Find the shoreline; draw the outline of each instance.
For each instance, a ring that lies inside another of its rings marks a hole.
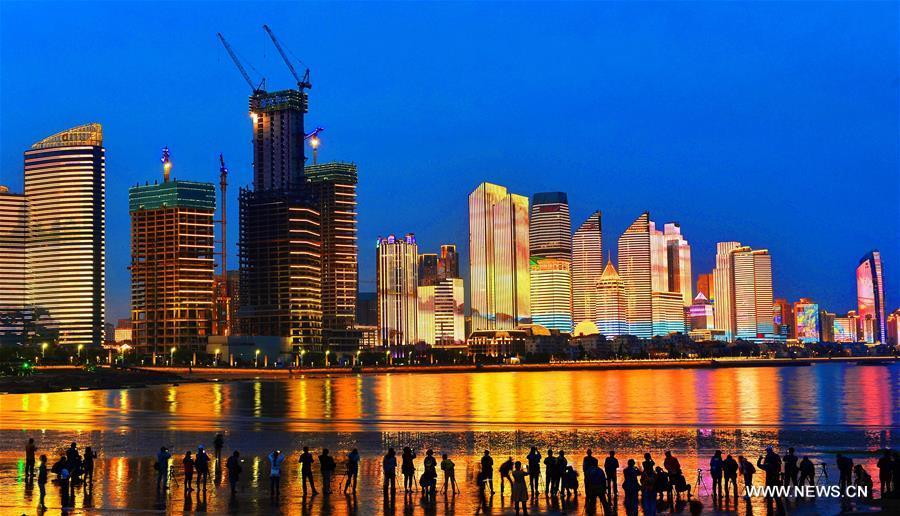
[[[900,357],[882,357],[782,358],[767,359],[749,358],[609,360],[603,361],[557,362],[544,364],[452,365],[431,365],[351,368],[347,367],[288,369],[284,368],[253,368],[203,367],[149,367],[141,366],[122,369],[103,367],[93,374],[78,366],[52,366],[38,367],[34,375],[22,377],[0,377],[0,394],[21,394],[111,389],[141,388],[151,385],[224,381],[244,381],[260,379],[286,379],[323,376],[403,374],[452,374],[459,373],[585,371],[660,369],[692,369],[754,367],[805,367],[820,363],[854,363],[860,365],[883,365],[900,363]]]

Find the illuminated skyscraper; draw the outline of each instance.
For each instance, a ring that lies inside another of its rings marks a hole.
[[[434,285],[438,280],[438,255],[434,253],[424,253],[418,255],[418,280],[420,286]]]
[[[841,343],[851,343],[857,341],[857,334],[856,321],[848,317],[834,317],[834,341]]]
[[[543,326],[548,329],[554,329],[564,332],[571,332],[573,328],[571,312],[571,293],[569,287],[571,283],[571,266],[569,261],[557,258],[551,258],[531,257],[531,310],[533,323]]]
[[[887,333],[886,329],[883,272],[881,259],[879,251],[873,250],[862,257],[856,270],[858,305],[858,312],[863,328],[862,332],[867,342],[886,342]],[[867,332],[867,326],[872,330]]]
[[[204,349],[212,329],[214,258],[214,217],[216,206],[216,189],[212,183],[168,180],[161,183],[135,186],[129,189],[129,209],[131,221],[131,325],[133,345],[142,353],[165,355],[172,346],[197,350]]]
[[[687,333],[685,330],[685,318],[683,302],[681,293],[677,292],[652,292],[652,299],[653,335],[660,335],[664,336],[674,333]]]
[[[462,278],[447,278],[442,279],[431,285],[418,287],[418,340],[427,344],[439,347],[465,347],[464,293],[463,282]]]
[[[708,273],[706,274],[699,274],[697,281],[697,292],[703,294],[705,298],[711,302],[715,302],[715,288],[714,273]]]
[[[641,338],[650,338],[652,334],[652,296],[653,278],[652,257],[656,253],[651,253],[651,223],[649,219],[649,212],[645,212],[634,221],[619,238],[618,245],[619,272],[625,284],[628,293],[626,303],[626,316],[629,334]]]
[[[456,246],[455,244],[446,244],[441,246],[440,255],[438,259],[438,275],[440,279],[453,278],[460,278],[459,267],[459,257]]]
[[[322,335],[323,345],[335,353],[354,353],[358,347],[361,335],[352,329],[356,321],[356,305],[358,286],[357,196],[357,166],[351,163],[330,162],[305,166],[306,188],[310,191],[320,218],[321,244],[321,285]]]
[[[64,346],[101,345],[104,340],[105,308],[105,151],[102,145],[102,127],[98,124],[86,124],[55,134],[36,143],[24,154],[24,192],[28,205],[26,253],[27,257],[29,299],[35,310],[35,317],[47,317],[46,325],[58,333],[58,342]]]
[[[719,242],[717,246],[717,265],[714,272],[716,297],[715,308],[716,328],[725,332],[725,338],[730,341],[739,338],[747,340],[762,339],[773,334],[773,309],[774,305],[771,266],[771,258],[767,250],[754,250],[737,242]]]
[[[602,216],[600,211],[596,211],[579,227],[572,238],[572,252],[573,256],[572,271],[573,317],[573,323],[577,324],[586,321],[593,321],[595,317],[597,308],[597,287],[603,273],[602,236]]]
[[[793,312],[796,323],[796,337],[799,342],[804,343],[818,343],[821,339],[821,331],[819,305],[808,298],[802,298],[794,304]]]
[[[386,238],[379,238],[376,245],[378,313],[378,329],[382,347],[413,345],[419,342],[417,329],[418,249],[414,235],[408,234],[401,239],[391,235]]]
[[[30,318],[27,308],[26,255],[26,204],[24,195],[11,193],[6,186],[0,186],[0,344],[22,345],[26,343],[28,318]]]
[[[787,300],[779,298],[774,300],[773,313],[773,318],[774,334],[787,338],[795,338],[794,327],[795,327],[792,306]]]
[[[900,342],[900,309],[898,309],[888,315],[887,322],[887,338],[886,343],[890,346],[897,346]]]
[[[527,197],[508,193],[504,187],[488,183],[481,183],[469,196],[470,289],[473,330],[514,329],[517,325],[530,322],[529,217]]]
[[[556,258],[571,261],[572,257],[572,244],[571,225],[567,195],[562,192],[535,193],[533,200],[529,230],[529,245],[531,257],[548,258]]]
[[[836,314],[824,310],[820,310],[820,329],[821,327],[820,340],[823,342],[836,342],[835,337],[835,326]]]
[[[715,329],[714,314],[714,308],[711,302],[704,296],[703,292],[698,292],[691,306],[687,308],[687,315],[690,330],[708,330]]]
[[[595,312],[594,319],[598,332],[607,337],[611,337],[629,334],[627,319],[627,293],[624,281],[617,272],[611,260],[609,260],[597,284],[597,293],[595,303]]]
[[[692,305],[692,283],[691,260],[691,249],[689,244],[682,235],[680,225],[676,223],[667,223],[664,227],[664,235],[666,239],[668,292],[677,292],[681,294],[684,308]]]
[[[259,91],[250,97],[250,111],[253,124],[253,165],[254,175],[253,190],[259,192],[270,190],[283,191],[293,190],[302,185],[304,176],[305,157],[304,128],[304,116],[308,109],[308,95],[304,92],[292,89],[273,92]]]

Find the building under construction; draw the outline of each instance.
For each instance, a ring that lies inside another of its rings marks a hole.
[[[156,354],[167,354],[172,347],[199,350],[203,348],[211,331],[214,265],[214,216],[216,205],[216,193],[214,184],[186,181],[167,180],[162,183],[129,188],[129,207],[131,222],[132,332],[133,345],[143,353]]]

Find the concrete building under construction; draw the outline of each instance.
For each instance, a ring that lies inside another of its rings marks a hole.
[[[169,353],[172,347],[199,350],[204,348],[211,329],[213,301],[214,251],[214,217],[216,206],[216,192],[214,184],[201,182],[167,180],[163,182],[136,186],[129,189],[129,209],[131,221],[132,344],[141,352],[156,355]]]

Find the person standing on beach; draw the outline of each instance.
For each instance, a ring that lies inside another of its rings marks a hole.
[[[490,454],[489,450],[485,450],[481,460],[481,475],[483,486],[486,485],[490,487],[490,493],[494,495],[493,480],[493,468],[494,462]]]
[[[712,479],[712,495],[714,499],[722,499],[723,484],[722,482],[723,472],[723,467],[722,450],[716,450],[712,458],[710,459],[709,468],[710,475]]]
[[[599,462],[596,457],[594,457],[590,448],[586,450],[586,454],[583,459],[582,466],[582,471],[584,475],[584,481],[585,487],[584,491],[586,495],[588,493],[589,473],[595,468],[599,468]]]
[[[442,460],[440,464],[441,470],[443,471],[444,477],[443,492],[446,493],[448,489],[448,484],[454,494],[459,492],[459,490],[455,478],[455,465],[452,460],[449,459],[448,454],[442,454]]]
[[[214,457],[217,462],[221,460],[221,454],[224,444],[224,438],[222,434],[218,433],[214,440]]]
[[[799,469],[800,473],[798,486],[815,485],[815,466],[810,460],[808,456],[804,456],[799,463]]]
[[[783,484],[786,486],[790,485],[794,486],[798,485],[798,476],[799,472],[798,465],[799,458],[795,455],[795,451],[793,447],[789,447],[788,452],[782,459],[784,466],[784,480]]]
[[[434,497],[436,493],[437,475],[437,462],[434,457],[434,453],[432,449],[428,449],[423,464],[424,471],[422,477],[423,495]]]
[[[511,492],[511,500],[516,513],[518,516],[520,504],[524,515],[528,514],[527,509],[527,505],[529,497],[528,490],[528,485],[525,481],[525,477],[530,475],[531,471],[522,470],[522,464],[518,461],[514,463],[514,470],[512,471]]]
[[[416,454],[412,451],[410,447],[404,447],[401,458],[401,472],[404,478],[404,492],[409,493],[413,491],[415,484],[415,480],[414,480],[416,469],[414,463],[414,459],[416,458]]]
[[[604,467],[606,478],[606,487],[608,494],[608,499],[611,501],[618,498],[617,473],[619,466],[619,462],[615,456],[615,451],[611,450],[604,462]]]
[[[852,484],[853,460],[850,458],[838,453],[836,457],[836,464],[839,470],[839,484],[842,495],[846,493],[847,487]]]
[[[30,437],[25,447],[25,481],[34,480],[35,455],[37,448],[33,438]]]
[[[638,513],[638,495],[639,487],[638,479],[641,472],[635,465],[635,459],[629,459],[626,466],[623,470],[623,490],[625,494],[624,504],[627,516],[636,516]]]
[[[197,486],[198,490],[201,489],[201,481],[203,491],[206,491],[208,480],[210,459],[205,450],[204,445],[199,445],[195,460],[195,466],[197,473]]]
[[[343,488],[343,492],[345,495],[352,482],[352,493],[356,493],[360,459],[360,455],[357,449],[355,447],[347,457],[347,468],[345,482]]]
[[[270,463],[270,499],[275,499],[280,498],[280,478],[281,468],[284,461],[285,457],[280,450],[273,450],[273,452],[269,454],[268,459]],[[304,496],[305,494],[305,486],[304,488]]]
[[[85,488],[93,484],[93,475],[95,467],[94,461],[98,456],[91,446],[86,446],[83,463],[83,479]]]
[[[304,446],[303,451],[298,460],[301,465],[301,478],[303,497],[307,496],[307,482],[313,495],[317,495],[319,491],[315,490],[312,468],[314,460],[313,456],[309,451],[308,446]]]
[[[236,485],[239,480],[239,477],[242,470],[240,455],[236,449],[226,462],[226,468],[232,496],[236,496]]]
[[[737,491],[737,479],[739,466],[737,461],[729,453],[723,462],[724,489],[726,499],[729,499],[729,486],[734,494],[734,498],[736,502],[738,498]]]
[[[755,474],[756,470],[752,463],[744,458],[745,457],[739,454],[738,460],[739,466],[739,470],[743,478],[745,490],[745,499],[750,499],[749,490],[753,485],[753,475]]]
[[[188,450],[185,455],[182,461],[184,482],[184,490],[188,492],[192,491],[192,481],[196,465],[190,450]]]
[[[393,448],[389,448],[383,459],[382,467],[383,469],[383,491],[386,496],[389,488],[391,497],[394,498],[396,490],[396,483],[395,479],[397,463],[395,452]]]
[[[157,453],[155,467],[157,471],[157,492],[159,493],[161,489],[164,490],[168,489],[168,483],[169,461],[171,455],[166,447],[161,447],[160,451]]]
[[[556,459],[553,455],[552,448],[547,450],[547,456],[544,460],[545,472],[545,497],[549,497],[551,494],[551,489],[553,485],[553,479],[556,474]]]
[[[37,481],[40,495],[39,506],[42,509],[46,509],[45,503],[46,485],[48,478],[47,459],[47,455],[40,455],[40,463],[38,467],[38,472]]]
[[[538,496],[539,487],[541,456],[536,447],[532,447],[526,458],[528,462],[529,483],[532,497]]]
[[[320,467],[323,483],[323,492],[327,495],[332,493],[331,486],[331,479],[336,468],[336,464],[333,458],[329,455],[329,451],[327,448],[323,448],[319,458]]]
[[[512,480],[511,473],[514,466],[514,462],[512,457],[509,457],[507,461],[503,462],[499,468],[500,479],[501,483],[501,497],[504,492],[504,485],[507,480],[512,488]]]
[[[562,493],[561,485],[567,471],[568,463],[564,450],[560,450],[557,455],[556,462],[556,473],[554,479],[554,485],[552,489],[554,494],[558,492]]]
[[[670,476],[675,475],[681,474],[681,469],[679,460],[674,456],[671,451],[667,450],[664,455],[665,455],[663,466]]]

